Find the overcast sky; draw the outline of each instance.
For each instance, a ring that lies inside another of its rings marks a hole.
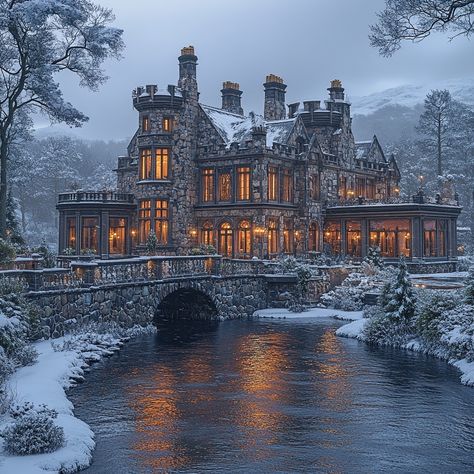
[[[110,79],[97,93],[79,88],[77,81],[63,76],[61,81],[66,98],[88,115],[91,121],[77,134],[90,138],[117,139],[131,136],[135,131],[137,119],[131,104],[131,91],[136,85],[156,83],[161,87],[177,83],[177,59],[181,47],[193,44],[199,60],[198,80],[202,103],[220,106],[220,89],[224,80],[239,82],[243,91],[243,105],[246,112],[253,110],[261,114],[263,107],[263,83],[266,74],[273,73],[283,77],[287,85],[287,103],[314,98],[325,98],[330,79],[340,78],[349,96],[360,96],[407,83],[422,83],[427,81],[474,77],[473,44],[462,38],[450,43],[445,36],[434,36],[419,44],[406,44],[394,57],[387,59],[379,56],[377,50],[370,47],[368,39],[369,25],[375,21],[375,13],[383,8],[384,0],[133,0],[95,0],[101,4],[112,8],[116,16],[116,25],[124,30],[125,49],[122,61],[108,61],[105,66]]]

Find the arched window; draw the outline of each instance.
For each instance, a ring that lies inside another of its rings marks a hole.
[[[251,229],[250,222],[246,220],[240,222],[238,230],[238,253],[242,256],[251,256]]]
[[[315,252],[319,251],[319,227],[317,222],[312,222],[309,227],[308,252],[309,251],[311,251]]]
[[[207,245],[214,245],[214,231],[212,223],[208,221],[207,221],[202,225],[201,232],[201,243]]]
[[[219,253],[224,256],[231,257],[233,252],[233,233],[231,223],[225,222],[220,225],[219,232]]]

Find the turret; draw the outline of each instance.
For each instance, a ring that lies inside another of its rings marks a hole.
[[[345,100],[344,89],[340,80],[336,79],[331,81],[331,85],[327,90],[329,91],[330,99],[330,100],[337,101],[343,101]]]
[[[273,74],[271,74],[266,76],[266,81],[264,84],[265,97],[264,108],[264,117],[266,121],[281,120],[286,118],[285,99],[286,90],[287,86],[283,82],[282,78]]]
[[[234,83],[226,80],[223,84],[223,87],[221,91],[222,95],[222,109],[235,114],[243,115],[243,110],[241,104],[241,98],[242,92],[238,83]]]

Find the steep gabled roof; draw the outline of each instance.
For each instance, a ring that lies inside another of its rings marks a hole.
[[[218,108],[201,104],[201,108],[221,137],[226,145],[230,146],[231,143],[244,143],[251,138],[251,129],[255,126],[264,126],[267,130],[266,144],[270,148],[274,143],[287,144],[296,122],[297,118],[268,122],[263,120],[261,116],[251,113],[248,117],[228,112]]]
[[[355,142],[355,155],[356,159],[362,159],[367,160],[374,156],[374,153],[377,149],[382,159],[382,161],[386,163],[387,161],[385,155],[381,146],[375,134],[372,140],[368,141],[361,141]]]

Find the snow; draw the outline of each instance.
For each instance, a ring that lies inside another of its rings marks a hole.
[[[344,337],[359,339],[362,339],[361,336],[364,329],[369,319],[360,318],[352,322],[341,327],[336,330],[336,335]]]
[[[287,309],[281,308],[272,308],[268,309],[258,310],[254,313],[255,317],[263,318],[282,319],[292,319],[315,318],[333,318],[343,320],[351,320],[349,321],[359,320],[364,317],[362,311],[344,311],[335,309],[319,308],[311,308],[306,311],[298,313],[291,312]]]
[[[67,399],[65,388],[70,387],[70,378],[81,373],[84,362],[79,353],[74,351],[60,352],[55,352],[50,341],[43,341],[34,345],[39,354],[38,360],[34,365],[21,368],[12,375],[8,386],[16,396],[16,403],[30,402],[35,405],[44,404],[58,411],[57,424],[63,427],[66,441],[65,446],[55,452],[46,454],[23,456],[13,456],[0,452],[0,472],[24,474],[42,474],[46,471],[51,472],[74,472],[80,468],[84,468],[90,464],[95,443],[93,433],[86,423],[74,417],[72,403]],[[3,420],[2,427],[6,426]]]

